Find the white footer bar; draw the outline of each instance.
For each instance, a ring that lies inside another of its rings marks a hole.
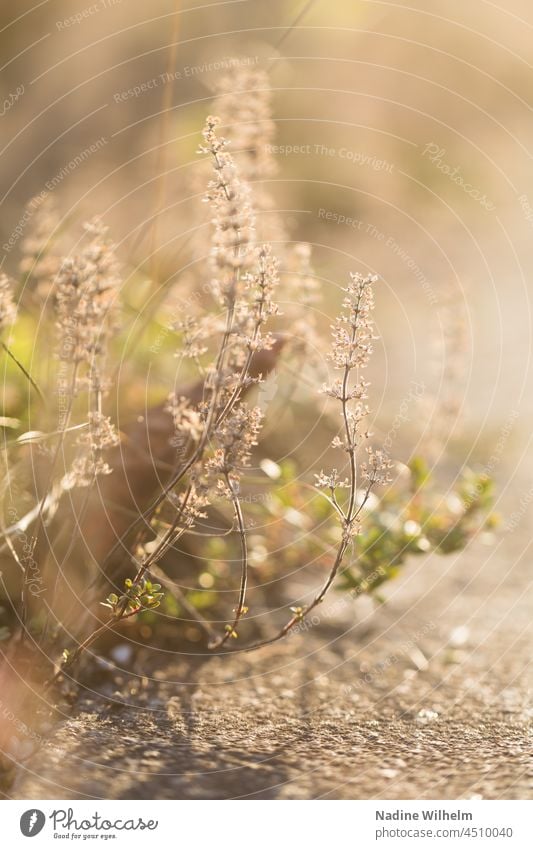
[[[76,844],[124,847],[158,846],[162,848],[178,846],[217,849],[248,847],[255,849],[282,849],[286,847],[366,849],[370,847],[422,849],[444,847],[507,847],[511,849],[531,849],[533,845],[533,801],[489,801],[485,800],[437,801],[154,801],[147,800],[118,801],[38,801],[33,804],[27,801],[0,801],[2,845],[8,847],[31,846],[35,848]]]

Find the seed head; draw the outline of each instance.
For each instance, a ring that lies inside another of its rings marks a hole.
[[[13,297],[13,291],[11,282],[5,274],[0,274],[0,332],[11,325],[16,318],[17,310]]]

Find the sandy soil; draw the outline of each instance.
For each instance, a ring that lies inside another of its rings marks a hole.
[[[320,624],[260,653],[207,658],[176,653],[153,652],[150,677],[140,678],[134,664],[147,661],[141,657],[122,664],[122,672],[100,676],[99,694],[84,688],[71,716],[56,726],[49,740],[22,768],[10,795],[16,798],[286,798],[533,798],[532,718],[530,665],[532,634],[529,556],[523,533],[510,534],[488,546],[477,540],[466,553],[452,558],[431,557],[411,564],[393,588],[388,604],[373,612],[363,602],[343,604],[338,595],[323,604]]]
[[[100,694],[84,688],[70,717],[56,726],[46,744],[24,766],[10,795],[16,798],[278,798],[282,799],[337,798],[533,798],[532,717],[530,663],[532,639],[530,565],[523,538],[517,533],[488,546],[476,541],[468,552],[453,558],[434,557],[411,564],[396,584],[387,605],[376,610],[332,596],[322,607],[320,624],[260,653],[208,658],[157,651],[150,655],[151,676],[141,677],[136,668],[148,659],[137,656],[118,673],[101,675]]]

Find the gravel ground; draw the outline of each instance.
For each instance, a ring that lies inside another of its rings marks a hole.
[[[139,678],[134,666],[147,660],[137,657],[116,676],[101,676],[100,696],[85,688],[70,717],[56,726],[49,741],[22,769],[10,796],[21,799],[132,798],[398,799],[533,798],[532,718],[530,665],[532,636],[529,554],[522,535],[511,534],[488,546],[477,540],[466,553],[450,558],[433,557],[410,564],[392,589],[388,603],[377,610],[332,595],[323,605],[320,625],[258,653],[209,658],[153,652],[150,678]]]

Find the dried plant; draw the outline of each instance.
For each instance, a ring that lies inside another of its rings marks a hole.
[[[276,132],[275,124],[272,118],[272,94],[267,74],[262,70],[255,68],[235,68],[220,80],[217,89],[218,94],[214,106],[215,112],[232,143],[232,149],[235,153],[242,179],[252,186],[254,192],[255,206],[258,212],[262,213],[260,222],[262,237],[271,241],[277,241],[284,230],[275,211],[275,201],[265,184],[277,171],[276,163],[270,149]]]
[[[215,103],[215,110],[225,128],[235,127],[235,131],[231,134],[235,148],[244,154],[240,162],[242,178],[249,182],[264,178],[276,170],[268,145],[272,143],[276,133],[276,128],[272,118],[271,102],[272,96],[268,75],[258,68],[236,67],[220,79],[217,88],[218,97]]]
[[[0,276],[0,332],[11,325],[15,319],[17,310],[14,302],[12,285],[5,273]]]
[[[21,245],[22,258],[19,265],[19,270],[24,280],[25,288],[29,289],[32,297],[41,308],[52,289],[54,280],[59,268],[60,260],[55,251],[59,230],[59,216],[52,195],[49,193],[32,199],[27,206],[28,228]]]
[[[195,621],[211,651],[260,648],[297,630],[335,584],[355,594],[376,595],[410,554],[461,549],[484,523],[490,502],[490,482],[467,471],[454,497],[445,499],[431,483],[424,460],[416,457],[397,463],[373,441],[367,397],[370,383],[364,377],[377,339],[373,321],[375,276],[351,274],[326,354],[334,375],[322,386],[311,350],[320,350],[322,334],[313,312],[320,290],[313,272],[311,246],[282,237],[272,198],[263,183],[275,169],[268,146],[274,133],[267,79],[260,72],[241,71],[222,84],[217,102],[225,129],[234,131],[232,148],[220,131],[220,119],[208,117],[199,151],[211,170],[204,200],[212,219],[206,271],[209,310],[187,310],[175,324],[179,361],[198,371],[198,382],[191,389],[169,391],[165,404],[120,432],[107,403],[116,370],[115,339],[128,320],[120,311],[121,281],[115,248],[98,219],[87,225],[82,247],[59,262],[52,254],[45,221],[56,232],[57,222],[45,208],[23,246],[23,284],[33,279],[43,294],[41,321],[55,330],[55,357],[49,356],[41,372],[55,388],[59,419],[36,432],[34,427],[3,447],[6,469],[13,468],[14,452],[28,451],[31,469],[41,469],[37,487],[27,482],[15,508],[13,487],[2,494],[11,514],[3,526],[4,554],[14,559],[22,576],[12,605],[43,647],[52,632],[69,642],[52,680],[68,671],[88,647],[129,620],[156,618],[158,607],[175,620]],[[280,356],[297,358],[297,373],[304,359],[316,374],[309,400],[323,393],[334,429],[316,453],[327,451],[338,458],[333,469],[316,469],[314,484],[298,482],[291,466],[263,456],[263,427],[271,412],[257,403],[258,391]],[[122,509],[126,515],[116,540],[95,562],[85,552],[87,573],[78,577],[85,614],[59,607],[77,537],[98,524],[101,515]],[[264,612],[270,576],[282,576],[282,565],[268,557],[269,546],[283,551],[284,563],[316,562],[305,598],[291,602],[281,593],[275,606],[287,613],[268,635],[259,632],[250,613]],[[173,577],[172,568],[186,545],[201,549],[208,565],[191,578],[211,595],[208,605]],[[16,317],[12,286],[4,276],[0,280],[0,330],[12,325]],[[36,568],[53,579],[43,602],[28,598],[30,572]],[[323,539],[311,532],[296,540],[289,524],[277,520],[287,514],[301,531],[327,521]],[[68,540],[61,550],[61,524],[65,502],[75,504]],[[276,517],[269,538],[254,531],[249,516]],[[141,504],[127,497],[150,479],[159,485]],[[77,620],[73,640],[64,621]],[[239,561],[238,574],[219,566]],[[26,556],[21,557],[17,546],[24,533]],[[24,370],[31,386],[37,388],[35,376]],[[138,437],[144,425],[148,432],[142,445]],[[235,603],[224,602],[233,591]],[[105,482],[117,480],[114,490]]]
[[[438,392],[428,392],[420,399],[421,419],[429,423],[423,436],[423,451],[429,462],[436,464],[446,451],[448,440],[452,437],[458,438],[461,434],[461,408],[463,401],[461,395],[467,370],[466,365],[468,354],[468,333],[464,307],[451,283],[447,282],[440,293],[438,312],[439,324],[432,335],[431,358],[434,385],[440,384]]]

